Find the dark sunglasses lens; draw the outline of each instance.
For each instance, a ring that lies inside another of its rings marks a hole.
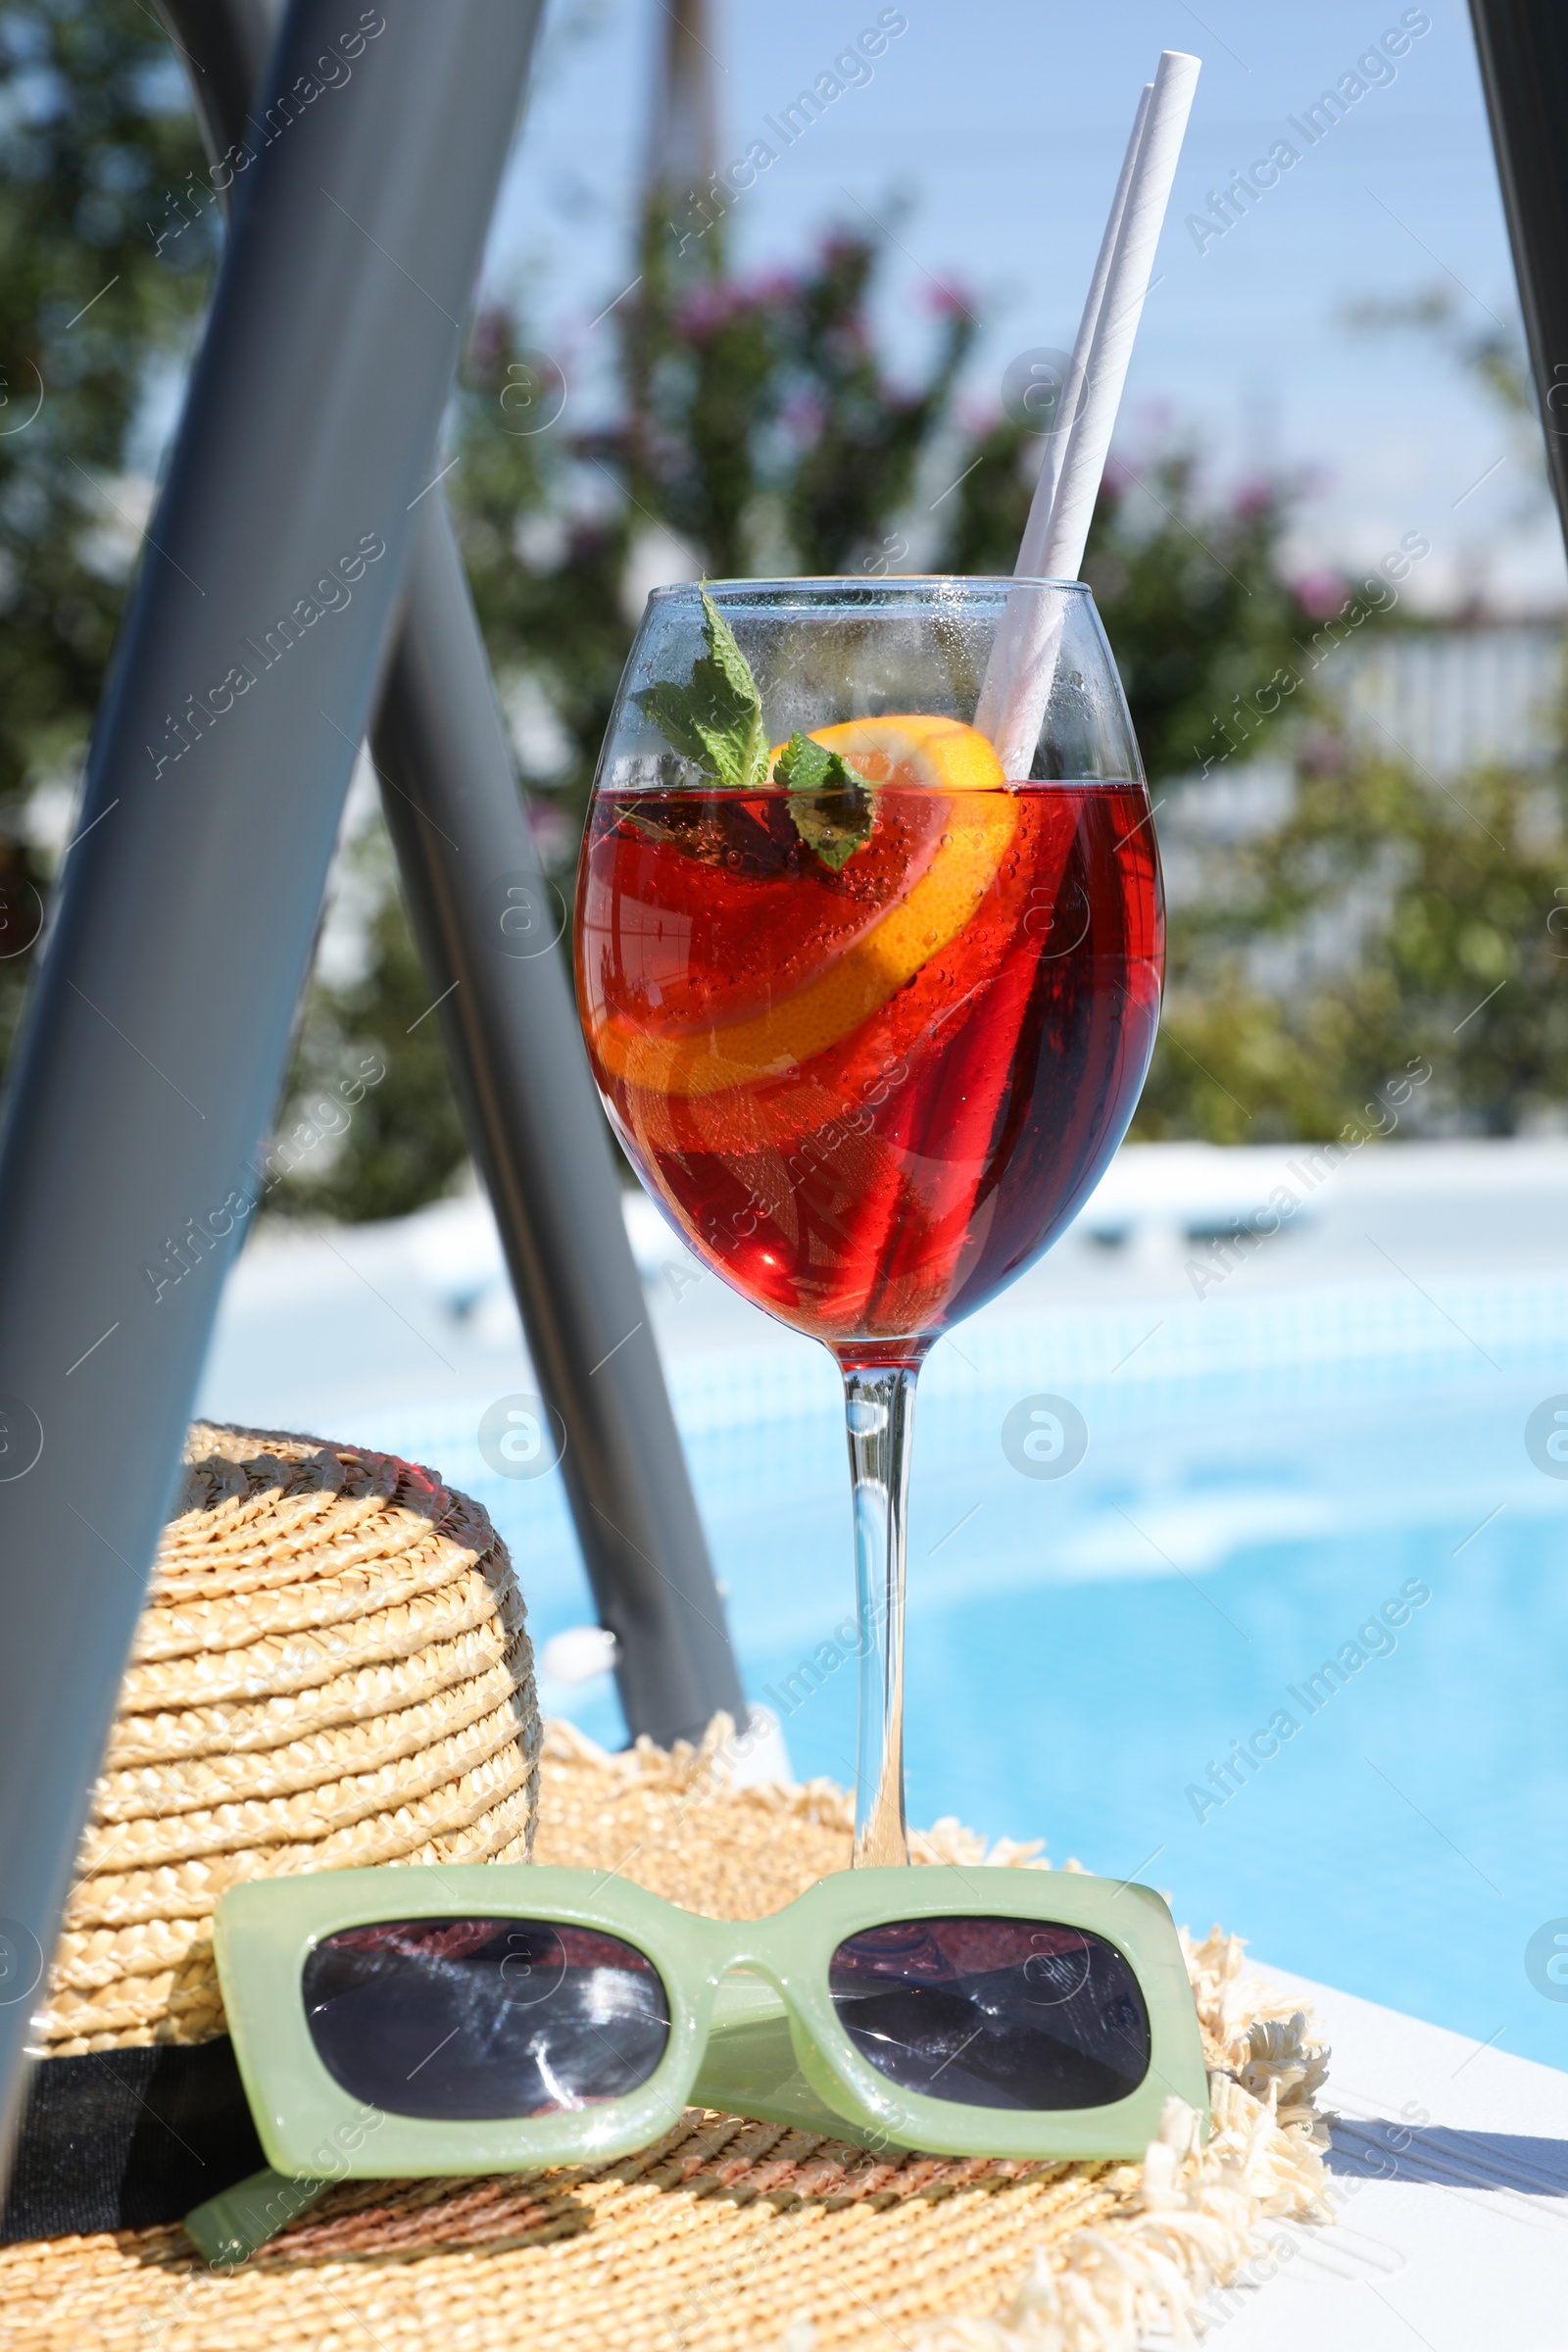
[[[960,2103],[1018,2110],[1066,2110],[1109,2104],[1132,2092],[1148,2073],[1152,2052],[1148,2014],[1136,1977],[1112,1944],[1092,1933],[1043,1922],[987,1918],[938,1918],[886,1924],[863,1931],[839,1944],[830,1963],[829,1987],[836,2012],[856,2046],[871,2065],[903,2088]]]
[[[634,2091],[652,2076],[664,2053],[671,2025],[665,1986],[646,1955],[619,1938],[592,1930],[520,1919],[427,1918],[352,1928],[320,1940],[304,1964],[303,1990],[310,2033],[327,2072],[350,2093],[387,2112],[434,2120],[492,2120],[570,2112]]]

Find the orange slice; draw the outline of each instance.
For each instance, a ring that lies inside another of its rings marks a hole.
[[[683,1036],[656,1035],[608,1019],[593,1038],[600,1061],[610,1076],[668,1094],[701,1096],[788,1072],[850,1035],[964,929],[992,885],[1018,824],[1018,803],[1004,788],[1004,770],[989,740],[953,718],[912,714],[856,720],[814,731],[813,739],[849,758],[872,781],[954,795],[940,846],[908,892],[825,970],[755,1017]]]
[[[869,781],[942,793],[1000,789],[1004,782],[1004,771],[989,739],[956,719],[929,714],[901,714],[858,719],[812,731],[811,739],[844,757]],[[784,747],[778,745],[769,756],[775,762]]]

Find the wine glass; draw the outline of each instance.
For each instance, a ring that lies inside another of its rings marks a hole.
[[[1075,582],[936,577],[726,582],[662,588],[651,597],[612,711],[582,851],[574,932],[579,1009],[598,1087],[628,1158],[691,1250],[744,1296],[831,1349],[843,1373],[853,1489],[860,1666],[855,1862],[906,1862],[902,1758],[905,1536],[912,1403],[919,1365],[935,1340],[1043,1253],[1086,1200],[1122,1136],[1143,1086],[1157,1021],[1164,949],[1161,887],[1149,801],[1125,699],[1089,589]],[[975,712],[998,709],[998,666],[1023,642],[1046,662],[1022,707],[1045,711],[1031,759],[1008,775]]]

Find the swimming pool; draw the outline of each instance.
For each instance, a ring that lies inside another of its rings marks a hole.
[[[1568,1272],[1409,1283],[1326,1282],[1246,1298],[995,1306],[937,1348],[922,1379],[911,1510],[907,1757],[911,1820],[955,1814],[989,1835],[1045,1836],[1052,1858],[1162,1886],[1195,1929],[1221,1919],[1267,1959],[1552,2064],[1568,2065],[1568,2007],[1532,1983],[1525,1952],[1533,1933],[1568,1910],[1568,1480],[1537,1469],[1523,1445],[1527,1415],[1568,1384]],[[807,1347],[674,1354],[670,1386],[749,1690],[781,1713],[796,1773],[852,1778],[855,1707],[847,1490],[836,1377],[825,1354]],[[558,1481],[500,1479],[480,1458],[471,1397],[359,1411],[349,1435],[425,1459],[483,1499],[514,1551],[538,1641],[593,1616]],[[1068,1396],[1091,1433],[1086,1458],[1059,1480],[1020,1475],[1002,1448],[1007,1410],[1041,1392]],[[625,1737],[610,1684],[546,1694],[608,1743]]]

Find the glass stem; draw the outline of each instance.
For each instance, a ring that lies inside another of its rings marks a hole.
[[[853,1488],[858,1604],[859,1698],[854,1866],[907,1863],[903,1762],[904,1648],[906,1505],[910,1434],[917,1366],[845,1367],[846,1420]]]

